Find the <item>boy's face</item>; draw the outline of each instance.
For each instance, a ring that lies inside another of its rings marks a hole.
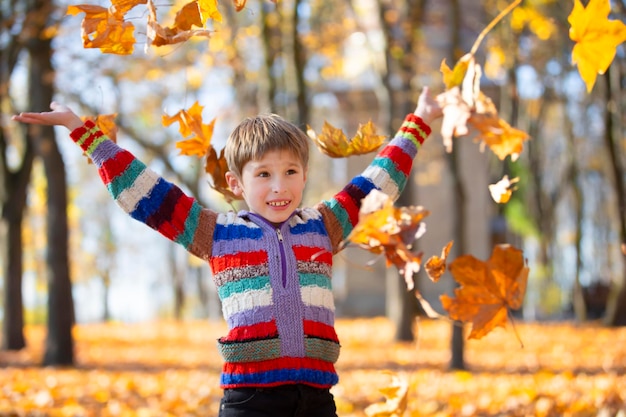
[[[250,211],[263,217],[273,223],[280,223],[286,220],[301,203],[306,181],[306,169],[298,158],[292,152],[285,150],[268,151],[260,160],[251,160],[245,164],[239,178],[231,172],[226,173],[226,178],[231,189],[235,195],[243,197],[247,204]]]

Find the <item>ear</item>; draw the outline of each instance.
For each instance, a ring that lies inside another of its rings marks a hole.
[[[243,188],[240,179],[231,171],[227,171],[225,175],[225,178],[229,187],[235,196],[240,197],[243,193]]]

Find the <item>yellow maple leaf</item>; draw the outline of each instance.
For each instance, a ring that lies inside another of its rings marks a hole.
[[[203,24],[209,19],[214,20],[218,22],[222,22],[222,16],[217,7],[218,3],[217,0],[197,0],[198,7],[199,9]]]
[[[610,0],[590,0],[585,8],[579,0],[575,0],[573,9],[568,18],[570,25],[569,36],[576,43],[572,52],[572,61],[578,68],[580,74],[586,85],[588,93],[592,90],[598,74],[603,74],[608,68],[615,56],[617,47],[626,40],[626,25],[620,21],[607,19],[611,9]]]
[[[379,389],[385,398],[385,402],[371,404],[365,408],[365,414],[369,417],[399,417],[405,414],[408,402],[408,392],[409,382],[406,376],[401,376],[386,370],[385,373],[389,375],[391,379],[390,383],[386,386]]]
[[[333,126],[325,121],[321,132],[318,136],[315,131],[309,126],[307,126],[307,134],[321,151],[327,155],[334,158],[339,158],[370,153],[377,150],[385,140],[385,136],[376,134],[376,127],[371,120],[364,125],[360,125],[356,133],[352,139],[348,140],[346,136],[342,130]]]
[[[215,118],[208,124],[203,123],[202,112],[203,108],[196,101],[189,110],[181,110],[172,116],[162,115],[162,124],[166,127],[178,121],[180,134],[187,139],[177,142],[176,147],[180,149],[182,155],[195,155],[199,157],[204,157],[209,152],[214,129]]]

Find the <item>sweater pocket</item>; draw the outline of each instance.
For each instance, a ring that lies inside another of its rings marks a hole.
[[[280,357],[280,340],[276,338],[266,339],[258,339],[243,341],[227,341],[223,338],[218,340],[218,349],[221,355],[226,362],[236,363],[249,362],[255,362],[267,360],[276,359]]]
[[[305,338],[305,351],[307,357],[321,360],[332,363],[335,363],[338,359],[340,351],[340,345],[338,342],[310,336]]]

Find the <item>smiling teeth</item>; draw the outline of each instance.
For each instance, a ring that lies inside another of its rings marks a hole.
[[[289,204],[288,200],[283,202],[269,202],[268,205],[276,207],[285,206]]]

